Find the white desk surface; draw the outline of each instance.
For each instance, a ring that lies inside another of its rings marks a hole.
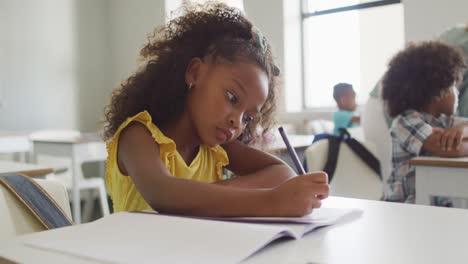
[[[324,201],[324,207],[359,208],[365,212],[357,219],[346,221],[337,225],[316,230],[299,240],[284,240],[276,241],[246,260],[245,263],[328,263],[390,264],[445,263],[466,263],[468,259],[468,251],[466,247],[468,243],[468,210],[393,203],[355,199],[332,197]],[[23,263],[99,263],[92,260],[64,254],[45,251],[35,248],[24,246],[16,239],[7,245],[0,246],[0,256],[9,259]]]

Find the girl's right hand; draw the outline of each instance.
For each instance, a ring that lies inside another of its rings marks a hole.
[[[281,216],[296,217],[303,216],[312,212],[313,209],[321,207],[321,200],[326,198],[329,194],[328,175],[324,172],[314,172],[294,177],[288,180],[272,190],[272,208],[275,208],[275,215]]]

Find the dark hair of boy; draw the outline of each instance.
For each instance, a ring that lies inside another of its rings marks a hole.
[[[431,103],[433,99],[440,96],[461,80],[461,75],[465,67],[461,51],[457,48],[439,41],[426,41],[418,43],[411,43],[403,50],[398,53],[391,59],[388,69],[383,78],[382,85],[382,96],[386,104],[390,116],[395,117],[409,109],[413,109],[417,111],[421,111]]]
[[[350,84],[346,83],[337,83],[333,88],[333,96],[336,102],[337,101],[338,103],[338,99],[345,94],[345,93],[348,89],[352,89],[354,87]]]

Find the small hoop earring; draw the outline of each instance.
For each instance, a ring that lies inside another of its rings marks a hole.
[[[195,85],[191,82],[191,84],[190,82],[187,89],[190,91],[193,87]]]

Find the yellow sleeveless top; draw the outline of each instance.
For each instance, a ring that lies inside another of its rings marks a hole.
[[[142,123],[151,133],[155,141],[159,144],[160,150],[160,158],[173,176],[207,183],[211,183],[222,179],[222,168],[229,163],[228,157],[222,146],[217,146],[212,148],[201,144],[197,155],[188,167],[181,155],[177,152],[175,142],[171,139],[165,136],[157,126],[152,123],[152,118],[146,110],[128,119],[121,125],[107,145],[108,159],[107,157],[106,180],[109,192],[113,202],[114,212],[137,210],[153,210],[149,204],[144,199],[134,184],[131,177],[123,174],[118,167],[117,158],[117,154],[119,138],[121,131],[133,121]]]

